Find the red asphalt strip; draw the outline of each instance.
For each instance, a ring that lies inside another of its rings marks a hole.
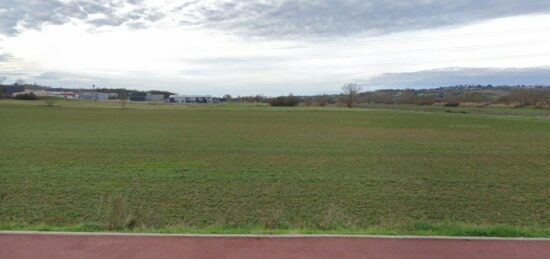
[[[462,258],[520,258],[524,259],[537,258],[550,258],[550,240],[510,240],[415,238],[343,237],[303,237],[279,237],[275,236],[253,237],[217,236],[213,237],[193,236],[102,235],[61,234],[0,233],[0,258],[16,259],[21,258],[54,258],[58,259],[69,258],[187,258],[343,258]]]

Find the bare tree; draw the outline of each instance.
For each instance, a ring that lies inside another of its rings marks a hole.
[[[21,86],[26,85],[26,82],[22,79],[17,79],[15,83],[15,85]]]
[[[345,104],[346,102],[347,107],[352,108],[352,107],[356,100],[356,98],[358,94],[361,90],[361,86],[357,84],[353,83],[348,83],[342,87],[342,91],[344,96]]]
[[[230,94],[225,94],[223,97],[224,100],[225,98],[225,101],[232,101],[233,98],[232,97]]]
[[[121,106],[122,109],[125,109],[126,105],[128,101],[128,99],[124,97],[121,97],[119,100],[119,102]]]

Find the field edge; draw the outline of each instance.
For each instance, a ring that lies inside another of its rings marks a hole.
[[[122,233],[165,234],[172,234],[239,235],[352,235],[409,236],[438,236],[461,237],[501,237],[530,238],[550,238],[550,228],[519,227],[504,225],[480,225],[453,223],[431,223],[419,222],[414,224],[392,227],[376,227],[356,229],[343,228],[323,229],[306,229],[290,228],[272,229],[259,226],[254,226],[234,227],[218,225],[200,228],[179,225],[156,228],[145,227],[110,229],[100,224],[54,225],[40,224],[0,223],[0,231],[29,231],[52,232],[84,232],[97,233],[101,232],[112,233]]]

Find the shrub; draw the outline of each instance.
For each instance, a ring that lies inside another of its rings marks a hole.
[[[49,97],[44,99],[45,104],[49,107],[54,107],[57,102],[57,98],[51,97]]]
[[[300,103],[300,99],[297,97],[290,95],[288,96],[282,96],[270,99],[268,103],[272,106],[295,106],[299,104]]]
[[[109,230],[114,230],[121,229],[124,225],[128,225],[129,221],[125,224],[126,204],[126,199],[119,195],[111,196],[109,200],[109,207],[107,213],[107,226]]]
[[[531,106],[532,104],[528,102],[524,102],[520,103],[514,106],[513,108],[525,108]]]
[[[120,98],[119,101],[120,104],[122,109],[125,109],[126,105],[126,104],[128,101],[128,99],[124,98]]]
[[[460,106],[460,103],[458,102],[449,102],[445,104],[444,103],[444,107],[456,107]]]
[[[329,101],[329,98],[326,96],[320,96],[317,100],[317,105],[321,107],[325,107]]]
[[[22,100],[36,100],[38,99],[36,95],[34,93],[30,92],[30,93],[19,94],[15,96],[15,99]]]
[[[268,229],[272,229],[283,228],[286,226],[283,219],[283,214],[281,210],[280,209],[276,209],[274,210],[268,211],[268,215],[262,218],[262,222],[264,227]]]
[[[422,101],[424,102],[420,102],[419,105],[422,106],[427,106],[432,105],[436,102],[432,101]]]
[[[304,105],[307,106],[312,106],[313,104],[313,98],[309,97],[308,97],[304,99]]]

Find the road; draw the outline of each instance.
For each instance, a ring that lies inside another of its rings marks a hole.
[[[0,232],[0,258],[55,258],[59,259],[68,258],[262,258],[420,258],[518,258],[526,259],[533,258],[550,258],[550,239],[523,240],[519,239],[496,239],[413,237],[331,236],[217,236],[123,234],[55,233],[13,232]]]

